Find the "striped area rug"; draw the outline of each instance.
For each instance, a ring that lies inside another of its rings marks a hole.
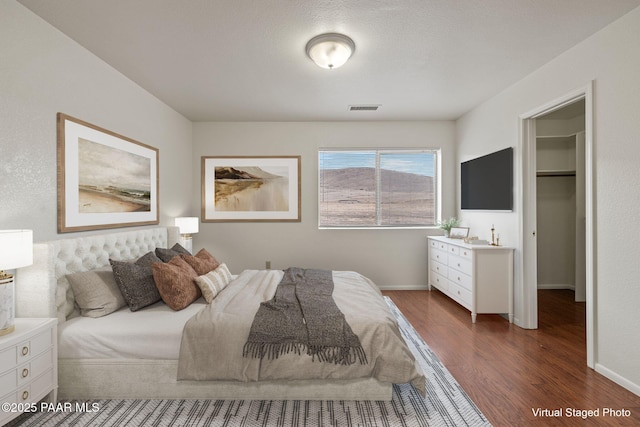
[[[8,426],[91,426],[114,427],[137,426],[237,426],[249,427],[290,426],[378,426],[382,427],[405,426],[409,427],[438,426],[491,426],[488,421],[391,300],[385,297],[393,314],[397,318],[403,337],[421,365],[427,377],[427,394],[425,399],[408,384],[394,385],[392,402],[344,401],[259,401],[203,400],[101,400],[61,402],[75,408],[78,404],[84,410],[47,413],[43,412],[23,415],[12,422]]]

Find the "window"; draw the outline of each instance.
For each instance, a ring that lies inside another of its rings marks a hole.
[[[387,227],[432,226],[436,224],[437,214],[437,180],[438,150],[420,150],[416,149],[390,150],[367,149],[361,150],[339,150],[321,149],[319,153],[319,227]]]

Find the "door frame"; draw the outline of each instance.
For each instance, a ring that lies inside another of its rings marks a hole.
[[[522,215],[519,216],[520,247],[519,262],[522,267],[519,280],[522,285],[522,302],[523,314],[521,321],[524,328],[534,329],[538,328],[537,291],[537,253],[536,230],[537,226],[536,209],[536,140],[535,119],[581,99],[585,99],[585,217],[586,227],[585,231],[586,259],[586,316],[587,366],[594,369],[597,358],[595,343],[597,338],[596,321],[596,249],[595,194],[595,165],[593,125],[593,80],[587,84],[519,116],[522,178],[521,183],[522,196],[519,200]]]

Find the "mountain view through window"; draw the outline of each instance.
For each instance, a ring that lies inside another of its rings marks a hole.
[[[319,155],[319,227],[378,227],[423,226],[435,225],[436,219],[436,180],[437,150],[320,150]]]

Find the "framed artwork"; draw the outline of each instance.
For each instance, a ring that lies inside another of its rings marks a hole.
[[[155,224],[159,223],[159,210],[158,187],[159,177],[158,164],[159,150],[155,148],[59,112],[57,118],[58,229],[59,233]]]
[[[203,222],[238,222],[242,221],[265,222],[301,222],[301,156],[253,156],[242,157],[220,156],[215,157],[203,156],[201,168],[202,209],[201,216]]]
[[[469,227],[452,227],[449,234],[449,237],[453,239],[463,239],[468,237],[469,229]]]

